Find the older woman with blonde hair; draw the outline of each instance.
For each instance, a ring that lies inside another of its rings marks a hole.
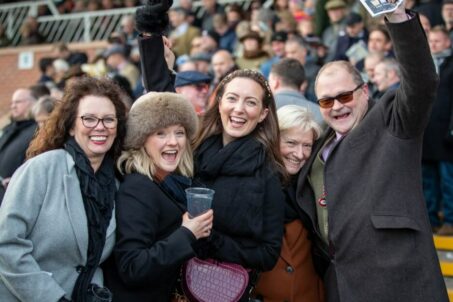
[[[287,105],[282,107],[277,111],[280,133],[280,149],[286,170],[292,181],[284,187],[285,197],[285,229],[280,256],[276,265],[271,271],[262,273],[254,293],[257,299],[263,301],[286,301],[309,302],[324,302],[324,296],[322,282],[315,270],[312,254],[312,246],[310,238],[312,227],[309,222],[297,208],[296,199],[296,180],[300,170],[310,155],[314,141],[320,137],[321,127],[315,122],[312,113],[307,108],[295,105]]]

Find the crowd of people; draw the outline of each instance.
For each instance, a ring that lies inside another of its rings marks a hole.
[[[0,135],[0,246],[0,296],[2,301],[187,301],[181,267],[194,257],[239,265],[248,271],[249,279],[239,301],[335,302],[340,301],[449,301],[432,237],[433,233],[453,236],[453,57],[451,51],[453,19],[453,1],[421,5],[408,0],[392,12],[373,20],[354,4],[340,0],[316,1],[276,1],[270,10],[255,0],[247,12],[235,3],[224,7],[211,0],[203,0],[203,9],[194,14],[190,1],[149,0],[132,16],[123,16],[121,31],[111,35],[108,47],[93,60],[63,44],[55,45],[54,55],[40,60],[41,77],[36,85],[14,91],[11,103],[11,122]],[[203,187],[215,190],[211,210],[193,218],[188,216],[185,188]]]

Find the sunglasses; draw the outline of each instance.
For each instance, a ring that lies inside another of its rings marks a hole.
[[[353,93],[359,89],[365,84],[361,83],[354,89],[350,91],[344,92],[333,97],[328,97],[320,99],[318,99],[318,103],[321,108],[332,108],[334,104],[335,100],[337,100],[342,104],[348,103],[349,102],[353,100]]]

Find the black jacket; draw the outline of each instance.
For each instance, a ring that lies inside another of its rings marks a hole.
[[[264,148],[261,143],[249,136],[234,141],[223,147],[221,134],[208,138],[196,151],[195,159],[196,167],[196,180],[215,190],[214,200],[212,206],[214,213],[213,233],[209,239],[199,241],[207,243],[197,250],[198,255],[240,264],[247,268],[263,271],[272,269],[279,256],[283,233],[284,199],[285,199],[277,173],[268,165]]]
[[[0,138],[0,176],[4,178],[11,177],[15,171],[25,160],[25,154],[30,142],[32,139],[37,126],[34,120],[21,121],[13,122],[5,127],[3,131],[3,134]],[[0,184],[0,204],[5,192],[4,188]]]
[[[157,301],[168,302],[175,285],[182,263],[195,255],[191,246],[196,239],[193,234],[187,229],[181,226],[183,212],[185,212],[185,206],[172,199],[154,182],[146,176],[136,173],[126,175],[119,189],[116,206],[117,232],[117,243],[114,250],[114,260],[110,259],[108,264],[103,268],[107,286],[112,292],[114,297],[113,301]]]
[[[440,81],[435,102],[434,102],[430,119],[424,135],[423,148],[423,160],[446,161],[453,161],[453,143],[447,142],[446,137],[450,123],[452,123],[453,117],[453,55],[451,55],[440,65],[439,72]]]

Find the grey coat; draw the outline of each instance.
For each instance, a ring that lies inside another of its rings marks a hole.
[[[385,94],[368,112],[361,122],[331,151],[324,168],[324,181],[328,213],[329,247],[322,246],[317,223],[314,193],[308,182],[310,167],[332,129],[314,147],[312,156],[302,169],[298,181],[297,202],[302,210],[308,214],[314,225],[318,244],[328,256],[329,264],[325,278],[327,301],[364,302],[424,302],[429,301],[444,302],[449,301],[441,273],[422,192],[421,177],[421,154],[423,133],[428,121],[438,81],[425,36],[418,19],[414,18],[409,21],[387,25],[393,41],[402,76],[401,86],[397,90]]]
[[[1,302],[34,301],[56,302],[63,296],[70,298],[78,274],[75,268],[80,265],[85,265],[88,245],[87,221],[80,189],[72,157],[65,151],[60,149],[47,152],[29,160],[15,172],[6,192],[0,211],[0,298]],[[107,237],[101,261],[105,259],[111,252],[114,244],[116,223],[114,215],[107,231]],[[103,284],[102,270],[98,269],[93,278],[92,282],[101,285]]]

